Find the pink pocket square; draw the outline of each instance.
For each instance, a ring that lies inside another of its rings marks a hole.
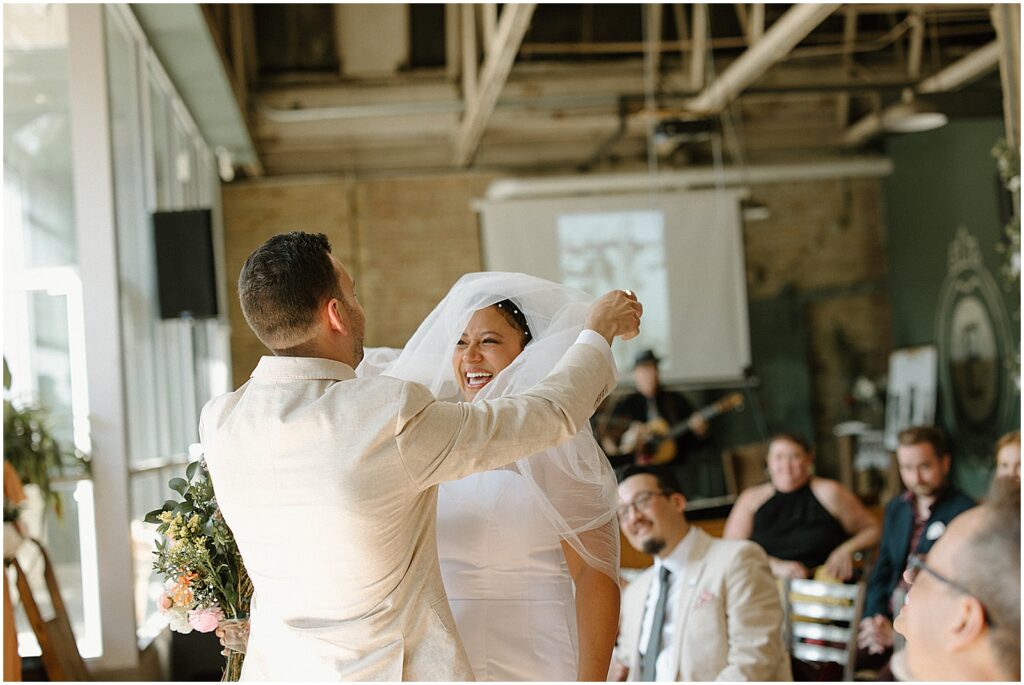
[[[706,589],[702,589],[695,602],[695,607],[698,607],[704,604],[716,601],[718,596],[714,593]]]

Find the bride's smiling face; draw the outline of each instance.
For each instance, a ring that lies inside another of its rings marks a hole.
[[[502,370],[508,366],[523,350],[523,333],[511,324],[504,314],[495,305],[475,312],[455,347],[452,359],[453,366],[460,389],[465,399],[470,400]]]

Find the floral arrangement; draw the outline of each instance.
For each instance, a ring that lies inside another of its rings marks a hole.
[[[1001,181],[1006,189],[1013,197],[1013,213],[1004,229],[1004,239],[997,247],[1004,254],[1005,260],[1002,270],[1007,289],[1019,288],[1021,268],[1020,253],[1020,211],[1019,207],[1020,197],[1020,156],[1018,151],[1010,146],[1005,139],[999,141],[992,150],[992,154],[996,159]]]
[[[164,578],[165,590],[158,600],[158,607],[172,630],[180,633],[211,632],[226,621],[247,619],[252,592],[252,586],[233,537],[217,505],[212,483],[202,460],[188,464],[184,478],[176,477],[169,481],[169,488],[181,496],[181,501],[172,499],[165,502],[163,507],[146,515],[145,522],[158,524],[158,530],[164,537],[156,545],[154,567]],[[244,653],[225,649],[227,660],[222,680],[235,681],[239,679]]]
[[[1021,242],[1021,211],[1020,207],[1021,191],[1020,151],[1018,147],[1010,145],[1005,139],[1000,139],[992,150],[1003,185],[1012,197],[1012,214],[1004,228],[1003,237],[996,247],[1003,256],[1003,263],[1001,269],[1005,289],[1017,296],[1011,297],[1014,320],[1020,321]],[[1019,348],[1016,354],[1010,355],[1006,362],[1006,369],[1014,380],[1018,391],[1021,386],[1020,355]]]

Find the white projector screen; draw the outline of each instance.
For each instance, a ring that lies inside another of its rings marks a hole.
[[[635,290],[646,308],[639,338],[627,342],[617,341],[613,348],[621,377],[629,373],[635,353],[650,347],[662,358],[662,380],[671,383],[709,384],[740,379],[750,362],[750,352],[745,270],[739,202],[745,191],[729,189],[723,190],[605,196],[488,201],[480,203],[485,268],[494,271],[520,271],[573,286],[597,296],[615,287]]]

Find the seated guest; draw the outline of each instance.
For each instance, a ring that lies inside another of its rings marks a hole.
[[[971,681],[1020,681],[1021,498],[1019,481],[998,477],[983,503],[953,520],[942,537],[933,547],[925,563],[915,562],[905,574],[911,586],[906,603],[895,622],[895,629],[906,638],[903,662],[909,676],[916,680]]]
[[[889,501],[885,509],[882,538],[879,556],[869,580],[864,615],[859,628],[858,644],[867,654],[862,654],[857,664],[868,667],[881,667],[888,661],[893,645],[892,619],[902,605],[907,587],[903,575],[912,556],[922,556],[928,553],[952,519],[974,505],[974,501],[949,483],[951,459],[944,435],[939,429],[927,426],[905,428],[898,436],[897,458],[900,476],[907,491]],[[880,655],[872,660],[869,655]]]
[[[627,466],[619,475],[619,522],[631,546],[655,556],[655,563],[623,590],[618,649],[619,661],[613,662],[611,678],[617,680],[743,681],[791,679],[790,661],[781,636],[782,611],[779,594],[762,549],[750,542],[721,540],[689,525],[684,514],[686,499],[672,473],[663,466]]]
[[[881,534],[881,526],[854,494],[836,481],[812,476],[813,457],[810,448],[802,439],[790,434],[777,434],[769,443],[767,465],[770,482],[748,488],[737,499],[728,518],[723,538],[750,539],[763,547],[769,556],[772,571],[777,577],[804,578],[811,576],[815,568],[823,565],[825,575],[844,582],[853,578],[853,554],[877,545]]]
[[[1013,431],[1002,436],[996,446],[996,477],[1013,479],[1020,483],[1020,431]]]

